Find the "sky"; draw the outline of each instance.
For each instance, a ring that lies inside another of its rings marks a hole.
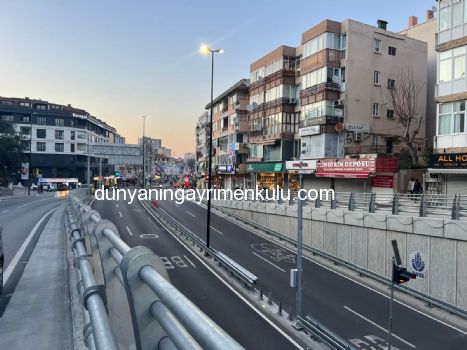
[[[132,0],[0,0],[0,96],[40,98],[52,102],[82,108],[116,128],[119,133],[126,137],[127,143],[135,143],[142,134],[142,115],[146,115],[146,136],[161,138],[164,146],[171,148],[176,156],[195,151],[194,132],[195,125],[210,97],[210,58],[197,53],[201,43],[206,43],[213,48],[222,48],[226,51],[215,58],[214,95],[220,94],[240,79],[249,77],[249,65],[280,45],[299,46],[302,33],[326,18],[339,21],[350,18],[374,25],[379,18],[389,21],[388,30],[397,31],[406,28],[409,15],[416,15],[422,23],[426,10],[437,4],[434,0],[385,1],[365,0],[338,0],[328,1],[298,0],[238,0],[234,1],[218,0]]]

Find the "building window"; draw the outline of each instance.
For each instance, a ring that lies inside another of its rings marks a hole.
[[[24,115],[20,117],[20,121],[24,123],[30,123],[30,116]]]
[[[453,118],[453,133],[464,133],[465,131],[465,101],[460,101],[458,102],[454,102],[453,107],[454,114]]]
[[[47,109],[46,105],[36,105],[36,109],[42,110],[46,110]]]
[[[392,154],[393,152],[393,140],[391,139],[386,139],[386,153],[388,154]]]
[[[29,151],[30,149],[30,141],[28,140],[22,140],[21,142],[23,150],[24,151]]]
[[[394,47],[389,46],[388,50],[388,54],[394,56],[396,56],[396,48]]]
[[[64,152],[64,143],[55,143],[55,152]]]
[[[1,118],[2,121],[11,121],[11,123],[14,119],[13,115],[2,115]]]
[[[62,118],[55,118],[55,125],[58,126],[64,126],[64,119]]]
[[[83,151],[83,153],[86,149],[86,144],[82,143],[78,143],[77,146],[77,150],[79,151]]]
[[[374,52],[376,53],[380,53],[381,51],[381,40],[377,39],[374,39]]]
[[[452,9],[452,27],[456,27],[463,24],[463,4],[460,0],[456,3],[455,4],[453,0]]]
[[[31,131],[31,128],[30,127],[22,126],[20,128],[20,134],[25,135],[29,135]]]
[[[72,129],[71,133],[70,137],[71,135],[71,140],[75,140],[75,130],[74,132]]]
[[[388,109],[387,112],[387,118],[390,119],[394,119],[394,110],[392,110]]]
[[[388,89],[395,89],[395,80],[393,79],[388,79]]]
[[[446,82],[457,79],[466,79],[466,46],[462,46],[454,49],[439,53],[438,83]]]
[[[373,135],[372,144],[375,149],[378,147],[378,140],[379,136],[377,135]]]
[[[448,6],[441,9],[440,8],[439,15],[439,31],[441,31],[446,30],[450,28],[450,7]]]
[[[372,108],[372,116],[375,117],[379,117],[379,103],[373,103]]]
[[[58,139],[64,139],[64,130],[55,130],[55,138]]]
[[[374,85],[380,85],[380,72],[378,71],[374,71],[374,82],[373,80]]]
[[[30,103],[28,102],[20,102],[19,105],[23,107],[30,107]]]
[[[459,52],[462,56],[454,57],[453,62],[454,70],[453,79],[465,79],[466,72],[465,59],[465,47],[461,47],[463,48],[458,48],[461,50],[455,49],[454,50],[454,56],[456,56],[456,51],[458,51],[462,50],[463,51]]]
[[[46,121],[47,121],[46,117],[37,117],[37,124],[42,125],[46,125]]]
[[[452,103],[447,103],[443,104],[439,104],[438,128],[438,135],[444,135],[451,134],[451,125],[452,107]]]
[[[70,146],[70,150],[72,154],[73,153],[75,152],[75,144],[72,143]]]
[[[37,142],[36,144],[36,148],[38,152],[45,152],[46,150],[46,143],[44,142]]]
[[[46,137],[46,129],[37,129],[36,132],[36,137],[38,138],[45,139]]]

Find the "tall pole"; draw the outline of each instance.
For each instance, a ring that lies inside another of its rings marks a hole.
[[[88,197],[89,196],[91,195],[91,182],[90,163],[90,144],[89,133],[87,136],[87,168],[86,175]]]
[[[394,281],[392,281],[390,288],[390,302],[389,315],[388,336],[388,345],[387,350],[391,350],[392,344],[392,337],[393,317],[393,313],[394,293]],[[394,276],[394,271],[396,266],[395,263],[395,259],[393,256],[392,263],[392,270],[393,268],[392,276]]]
[[[302,277],[303,273],[302,266],[302,255],[303,233],[303,202],[300,196],[300,191],[303,186],[302,159],[300,156],[299,171],[299,189],[297,201],[297,261],[296,265],[297,271],[296,301],[296,316],[294,326],[297,329],[302,329],[303,327],[301,324],[299,317],[303,316],[302,315]]]
[[[213,85],[214,63],[214,51],[211,51],[211,92],[210,107],[210,111],[209,144],[208,170],[208,193],[207,216],[206,239],[206,245],[208,249],[210,246],[210,227],[211,205],[211,194],[210,192],[212,184],[212,164],[213,134]]]
[[[30,118],[30,135],[29,150],[29,154],[28,173],[28,184],[27,182],[28,188],[28,195],[30,195],[31,185],[31,172],[32,166],[31,168],[32,160],[32,135],[33,135],[32,131],[32,127],[33,123],[32,124],[33,114],[35,113],[31,113]]]
[[[145,146],[145,124],[146,116],[141,116],[143,119],[143,128],[142,147],[142,156],[143,154],[142,161],[142,188],[146,187],[145,186]]]

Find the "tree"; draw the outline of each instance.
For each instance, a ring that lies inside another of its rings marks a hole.
[[[388,88],[388,95],[394,111],[394,117],[402,129],[402,138],[408,149],[413,165],[418,167],[419,163],[417,152],[417,147],[414,143],[424,127],[426,118],[425,114],[420,114],[420,92],[424,91],[425,84],[414,81],[413,71],[410,67],[405,71],[400,71],[396,74],[395,81],[395,86],[392,88]]]
[[[20,167],[21,163],[21,155],[24,149],[22,142],[22,138],[14,129],[12,124],[8,122],[0,120],[0,182],[8,183],[9,177],[12,171],[16,171]]]

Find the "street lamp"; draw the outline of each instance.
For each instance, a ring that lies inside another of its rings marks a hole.
[[[33,124],[32,119],[33,121],[33,116],[38,114],[36,112],[32,112],[30,116],[30,134],[29,151],[29,155],[28,174],[28,195],[30,195],[31,185],[31,172],[32,166],[31,168],[32,160],[32,139],[33,135],[32,128]]]
[[[211,54],[211,89],[210,112],[209,135],[210,135],[209,140],[208,175],[208,194],[207,217],[206,240],[206,245],[208,249],[210,246],[210,225],[211,203],[211,193],[210,193],[212,182],[212,166],[213,130],[212,126],[213,122],[213,86],[214,64],[214,53],[222,53],[225,51],[222,49],[213,49],[209,48],[206,44],[202,44],[199,50],[201,54],[206,55]]]
[[[147,116],[141,116],[139,117],[143,118],[143,128],[142,147],[142,151],[143,155],[142,164],[142,188],[146,187],[145,186],[145,121]]]

